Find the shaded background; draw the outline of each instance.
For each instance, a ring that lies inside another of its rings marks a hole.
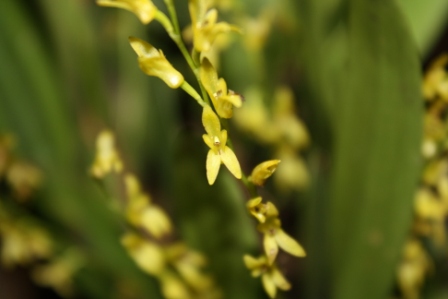
[[[146,189],[171,214],[182,239],[209,256],[211,271],[228,298],[265,298],[259,282],[251,278],[240,259],[245,252],[257,252],[258,238],[253,223],[245,213],[244,200],[246,196],[240,185],[223,171],[213,188],[206,184],[203,168],[206,151],[201,139],[200,108],[181,91],[168,89],[160,80],[142,75],[127,39],[131,35],[145,39],[162,49],[171,62],[183,73],[188,73],[186,63],[158,23],[142,26],[130,12],[98,7],[91,0],[48,0],[24,1],[2,0],[0,12],[0,131],[14,135],[18,142],[18,154],[37,165],[44,173],[43,185],[28,210],[47,224],[63,243],[80,248],[88,260],[87,265],[75,276],[76,298],[160,298],[158,284],[138,270],[119,243],[122,228],[120,222],[108,209],[103,194],[87,173],[94,156],[95,136],[105,127],[115,130],[126,164],[138,174]],[[420,149],[423,106],[420,94],[421,71],[428,62],[446,49],[448,32],[448,4],[445,0],[379,1],[336,0],[264,1],[235,1],[235,12],[223,11],[222,18],[237,24],[242,15],[257,16],[264,5],[273,5],[277,10],[263,53],[264,72],[243,47],[243,37],[238,37],[223,51],[220,72],[233,90],[243,91],[253,84],[263,85],[268,108],[275,85],[287,84],[295,90],[298,113],[309,129],[313,145],[305,152],[312,183],[307,190],[280,195],[271,183],[263,191],[279,205],[286,230],[303,244],[309,254],[306,259],[279,258],[293,286],[292,291],[280,294],[277,298],[390,298],[394,291],[395,271],[403,243],[407,236],[412,218],[412,199],[421,169]],[[58,298],[53,291],[36,287],[28,277],[26,266],[13,269],[2,269],[0,277],[0,298]],[[235,147],[246,172],[260,161],[271,157],[273,151],[241,133],[236,133]],[[437,277],[425,290],[422,298],[448,298],[448,277]],[[186,4],[176,0],[182,27],[189,23]],[[129,281],[135,291],[116,291]],[[164,4],[154,1],[159,8]]]

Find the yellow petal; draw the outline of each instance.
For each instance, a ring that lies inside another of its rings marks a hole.
[[[210,97],[213,101],[215,100],[214,93],[217,93],[218,79],[217,73],[210,61],[206,58],[204,58],[201,63],[200,71],[200,75],[201,81],[208,93]]]
[[[158,77],[164,81],[169,87],[174,89],[180,87],[184,81],[182,74],[177,71],[168,61],[165,57],[162,51],[158,50],[148,43],[144,41],[134,37],[130,37],[129,39],[131,46],[134,50],[138,56],[139,65],[144,73],[150,76],[154,76]]]
[[[225,147],[221,154],[221,159],[223,163],[229,170],[237,179],[241,179],[242,174],[241,173],[241,169],[237,158],[233,151],[228,147],[226,145]]]
[[[221,127],[220,122],[218,117],[213,111],[211,107],[207,105],[207,106],[204,107],[202,117],[202,122],[205,129],[208,135],[212,137],[217,136],[217,137],[221,135]]]
[[[206,164],[206,170],[207,178],[209,185],[213,185],[215,181],[218,174],[221,163],[221,159],[219,154],[215,154],[213,150],[209,150],[207,157]]]
[[[147,0],[97,0],[97,4],[101,6],[113,7],[125,9],[134,13],[140,20],[143,24],[147,24],[151,22],[154,18],[157,11],[157,9],[151,1]]]
[[[278,229],[274,236],[276,241],[281,248],[292,255],[299,257],[303,257],[306,256],[305,250],[303,248],[298,242],[283,231],[282,229]]]
[[[142,211],[141,218],[141,226],[156,238],[159,238],[170,233],[172,228],[171,222],[165,212],[160,208],[154,205],[151,205]]]
[[[269,234],[264,234],[263,244],[264,246],[265,253],[268,259],[268,263],[271,265],[272,265],[278,253],[278,245],[276,241],[275,237]]]
[[[262,283],[264,288],[266,292],[269,296],[271,298],[275,298],[276,294],[277,291],[276,286],[270,275],[267,272],[266,274],[262,275]]]
[[[274,268],[270,274],[272,280],[276,286],[277,287],[282,290],[289,290],[291,287],[290,283],[289,283],[279,270],[275,267]]]

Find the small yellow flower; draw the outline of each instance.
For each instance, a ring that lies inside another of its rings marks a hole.
[[[184,81],[184,77],[173,67],[165,57],[162,51],[157,49],[150,44],[140,39],[134,37],[130,37],[129,40],[132,47],[136,53],[138,57],[139,66],[144,73],[150,76],[158,77],[164,81],[169,87],[175,89],[181,86]]]
[[[241,31],[236,27],[224,22],[217,23],[218,13],[216,9],[208,9],[208,0],[189,0],[189,9],[193,27],[194,47],[197,52],[205,52],[209,51],[213,43],[218,35],[232,31]]]
[[[418,298],[419,296],[420,290],[426,277],[433,266],[429,257],[422,245],[417,239],[409,239],[406,244],[403,251],[402,261],[401,261],[397,271],[398,284],[405,298]]]
[[[276,171],[276,174],[273,179],[276,185],[281,191],[285,192],[293,190],[299,190],[304,188],[308,186],[310,179],[308,170],[306,165],[303,159],[297,152],[297,151],[286,145],[281,145],[275,154],[282,162],[278,167]]]
[[[126,248],[128,252],[134,261],[138,266],[140,268],[147,273],[153,275],[158,275],[164,270],[165,266],[165,260],[163,250],[160,246],[152,242],[146,240],[136,234],[132,233],[126,233],[121,240],[122,245]]]
[[[176,243],[169,247],[168,247],[166,251],[167,259],[174,267],[178,272],[185,282],[196,291],[200,292],[201,291],[210,290],[213,286],[213,280],[208,276],[204,274],[200,269],[206,265],[206,260],[204,256],[197,252],[188,249],[186,245],[182,243]]]
[[[154,18],[157,12],[157,9],[153,3],[149,0],[97,0],[97,4],[101,6],[113,7],[125,9],[134,13],[140,20],[143,24],[147,24],[151,22]]]
[[[251,215],[252,214],[259,222],[264,223],[268,217],[277,217],[279,214],[277,209],[273,203],[269,202],[265,203],[267,204],[262,203],[262,197],[257,197],[252,199],[247,202],[247,208]]]
[[[276,257],[278,253],[279,247],[290,254],[298,257],[302,257],[306,256],[305,250],[302,247],[297,241],[287,234],[281,229],[281,221],[276,217],[271,217],[266,219],[264,223],[260,223],[257,228],[261,232],[264,234],[263,243],[266,255],[270,264],[272,264]]]
[[[448,55],[442,55],[431,65],[424,78],[423,85],[423,91],[424,97],[428,100],[432,100],[438,96],[439,96],[443,99],[448,101],[448,75],[446,71],[445,72],[445,67],[448,63]]]
[[[48,263],[34,268],[32,274],[33,280],[40,285],[51,287],[57,291],[62,296],[67,298],[71,296],[73,292],[73,278],[75,273],[83,266],[84,262],[79,252],[70,249],[65,251],[62,255],[52,260]]]
[[[7,171],[7,180],[10,185],[14,191],[15,194],[20,201],[25,200],[31,196],[34,190],[41,184],[42,178],[42,174],[40,170],[32,165],[25,162],[20,161],[16,161],[11,164]]]
[[[156,205],[150,202],[150,196],[140,191],[140,186],[138,181],[135,176],[131,174],[127,174],[125,177],[125,183],[128,196],[128,203],[126,207],[126,215],[128,222],[135,226],[142,228],[156,238],[160,238],[170,233],[172,229],[172,225],[170,219],[162,209]]]
[[[268,178],[274,173],[277,168],[278,164],[282,161],[278,160],[270,160],[261,163],[254,168],[249,178],[250,181],[254,184],[259,186],[263,186],[267,178]]]
[[[200,75],[201,81],[208,93],[219,116],[223,118],[231,118],[233,115],[233,107],[242,107],[242,96],[232,91],[227,89],[227,85],[223,78],[219,78],[216,71],[208,59],[204,58],[201,65],[200,70]]]
[[[265,255],[258,258],[255,258],[249,255],[244,255],[244,260],[246,267],[250,270],[253,277],[257,277],[261,276],[263,286],[266,292],[270,298],[274,298],[277,292],[277,288],[285,291],[291,288],[290,284],[279,270],[274,264],[269,263]]]
[[[96,145],[96,155],[94,163],[91,169],[92,175],[97,178],[101,178],[112,171],[119,172],[123,169],[123,164],[120,157],[118,152],[115,147],[115,139],[112,131],[104,130],[98,135]]]
[[[207,156],[206,165],[206,170],[208,182],[211,186],[215,181],[222,163],[223,163],[236,178],[241,179],[241,169],[237,158],[232,150],[226,145],[227,137],[227,130],[222,130],[218,116],[214,113],[211,107],[207,105],[203,110],[202,121],[207,133],[203,135],[203,139],[210,149]]]

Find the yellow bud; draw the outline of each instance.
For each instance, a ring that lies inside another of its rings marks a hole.
[[[254,184],[259,186],[263,186],[267,178],[269,178],[275,171],[277,167],[277,165],[282,161],[278,160],[270,160],[261,163],[254,168],[251,175],[250,174],[249,180]]]
[[[169,87],[175,89],[181,86],[184,81],[184,77],[173,67],[165,57],[162,51],[157,49],[150,44],[144,41],[134,37],[130,37],[129,40],[132,47],[138,56],[139,65],[142,71],[146,74],[150,76],[158,77],[164,81]]]
[[[156,14],[157,10],[152,1],[148,0],[97,0],[97,4],[101,6],[113,7],[125,9],[134,13],[139,19],[143,24],[147,24],[151,22],[154,18]]]

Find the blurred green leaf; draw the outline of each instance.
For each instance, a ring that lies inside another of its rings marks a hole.
[[[417,51],[398,8],[391,1],[353,1],[348,1],[348,51],[347,70],[343,95],[337,103],[333,118],[335,124],[334,165],[332,177],[329,226],[332,254],[334,298],[386,298],[392,286],[397,261],[410,224],[413,198],[420,169],[420,146],[422,138],[422,124],[423,106],[420,89],[421,83]]]

